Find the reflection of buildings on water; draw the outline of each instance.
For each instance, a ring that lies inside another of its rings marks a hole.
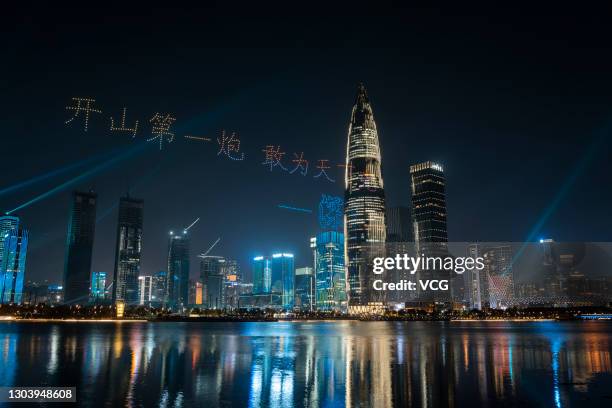
[[[43,326],[39,324],[19,326],[0,335],[3,351],[0,355],[0,385],[21,384],[74,384],[81,398],[92,402],[104,396],[106,405],[163,406],[325,406],[437,406],[490,405],[494,402],[509,405],[528,400],[536,405],[564,407],[576,400],[597,392],[601,378],[612,379],[612,342],[607,327],[600,322],[568,323],[474,323],[319,322],[315,323],[259,323],[239,325],[102,324],[66,323]]]

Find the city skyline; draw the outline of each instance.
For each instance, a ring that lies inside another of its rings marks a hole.
[[[184,30],[194,33],[201,29],[223,47],[199,55],[196,37],[181,37],[181,53],[188,63],[155,66],[143,55],[132,54],[115,45],[145,43],[133,27],[116,18],[103,22],[115,28],[93,44],[71,36],[71,27],[62,25],[52,38],[59,44],[72,44],[79,49],[79,58],[67,49],[53,59],[54,84],[39,81],[23,89],[16,85],[35,77],[36,55],[49,55],[35,33],[46,32],[40,22],[55,11],[42,8],[31,14],[33,31],[9,38],[31,51],[21,56],[32,63],[17,71],[9,58],[7,67],[17,80],[6,88],[8,126],[7,151],[21,152],[27,160],[16,160],[9,154],[0,165],[5,178],[0,203],[3,211],[10,210],[96,167],[96,160],[52,177],[53,172],[99,156],[131,148],[132,134],[108,134],[108,120],[113,117],[117,127],[124,107],[128,107],[126,127],[132,127],[137,117],[144,132],[155,111],[175,114],[175,130],[212,138],[214,145],[175,143],[160,153],[154,149],[114,164],[16,212],[30,229],[28,272],[34,280],[61,280],[65,232],[71,191],[93,189],[100,195],[92,269],[113,272],[118,198],[127,192],[147,202],[144,235],[141,272],[152,275],[165,264],[165,233],[200,216],[203,224],[192,232],[194,253],[205,249],[220,236],[219,253],[236,259],[244,266],[260,251],[288,250],[305,260],[310,252],[303,245],[303,231],[314,237],[317,228],[314,216],[278,209],[280,202],[314,211],[320,194],[342,195],[343,168],[329,169],[334,182],[267,170],[261,150],[266,145],[282,146],[286,166],[292,164],[293,154],[305,151],[314,172],[317,158],[343,162],[348,113],[356,83],[364,82],[371,93],[380,129],[387,201],[390,206],[409,205],[408,166],[429,160],[443,164],[448,176],[449,240],[524,241],[553,236],[556,240],[607,241],[609,191],[600,189],[610,172],[609,143],[598,139],[606,129],[609,106],[605,68],[611,65],[596,24],[582,25],[583,15],[548,19],[557,28],[572,20],[584,28],[580,32],[566,31],[552,38],[533,16],[516,23],[515,14],[491,13],[497,18],[519,24],[526,29],[519,33],[501,25],[493,26],[467,10],[455,21],[433,10],[416,10],[411,17],[383,14],[362,46],[387,46],[396,53],[372,49],[372,56],[358,64],[349,62],[363,47],[346,41],[358,31],[357,26],[342,33],[331,20],[321,21],[321,36],[303,40],[312,48],[286,49],[291,40],[299,39],[304,20],[295,21],[297,29],[286,28],[287,39],[271,38],[272,25],[256,36],[271,40],[255,52],[241,51],[236,54],[223,51],[242,44],[217,22],[206,25],[187,19]],[[78,118],[66,125],[72,114],[65,109],[77,95],[95,97],[104,114],[92,114],[87,133]],[[220,130],[237,131],[249,162],[232,162],[215,149]],[[147,45],[151,55],[164,55],[178,37],[159,38],[160,50]],[[116,58],[106,70],[89,70],[112,49]],[[471,36],[471,29],[485,29],[505,47]],[[587,56],[592,62],[572,69],[558,63],[569,59],[583,62]],[[253,215],[250,229],[243,228],[237,219],[245,211]],[[152,66],[147,76],[119,62],[132,60],[135,67]],[[578,50],[566,45],[588,40],[592,48]],[[392,31],[396,24],[409,27],[410,36]],[[550,43],[547,59],[538,56],[541,45]],[[346,47],[335,56],[322,45]],[[432,25],[438,28],[439,37],[424,37]],[[289,54],[280,60],[275,50],[283,45]],[[39,176],[50,178],[25,186],[21,183]],[[520,65],[509,71],[506,60],[516,58]],[[230,74],[220,67],[242,61]],[[243,30],[253,26],[246,18],[238,18]],[[284,248],[278,248],[278,235],[285,230]],[[159,84],[163,84],[164,102],[158,102]],[[153,18],[163,18],[159,10],[152,10]],[[473,72],[484,72],[489,76],[474,78]],[[245,204],[240,197],[258,196]],[[69,11],[58,20],[71,21]],[[514,185],[521,184],[521,193],[513,192]],[[196,74],[189,66],[204,67]],[[228,63],[210,65],[210,59]],[[268,231],[262,243],[259,231]]]

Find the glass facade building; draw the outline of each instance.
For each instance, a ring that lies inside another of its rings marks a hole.
[[[364,86],[360,84],[350,120],[346,152],[344,228],[346,274],[349,305],[366,305],[374,299],[371,287],[372,272],[367,260],[372,254],[373,248],[382,248],[386,238],[385,215],[385,197],[381,167],[381,155],[377,130],[371,106]]]
[[[67,237],[64,273],[64,303],[73,304],[80,304],[88,302],[90,289],[91,267],[96,221],[97,194],[91,192],[81,192],[75,191],[72,195],[72,202]]]
[[[106,298],[106,294],[107,272],[92,272],[91,282],[90,297],[93,302],[100,300],[104,300]]]
[[[416,253],[428,257],[445,257],[448,253],[447,218],[445,187],[446,183],[442,165],[428,161],[410,166],[411,182],[411,205],[413,224],[413,230]],[[452,299],[450,291],[427,291],[421,290],[419,285],[418,294],[419,300],[425,301],[448,302]],[[447,279],[454,285],[453,279],[464,278],[453,276],[448,271],[434,270],[421,270],[417,272],[419,279],[425,280],[430,279]]]
[[[207,256],[201,256],[200,267],[200,278],[203,285],[203,299],[202,303],[204,307],[214,309],[219,309],[223,308],[223,294],[224,272],[224,267],[226,263],[226,258],[219,256],[205,255]]]
[[[316,249],[317,253],[316,260],[316,306],[317,310],[332,310],[341,311],[346,309],[346,288],[344,254],[344,234],[334,231],[329,231],[318,234],[316,238]]]
[[[314,276],[314,272],[312,267],[303,267],[301,268],[297,268],[295,272],[295,308],[304,311],[309,311],[313,310],[314,306],[313,300],[315,291]]]
[[[166,279],[166,290],[165,301],[166,307],[170,308],[176,311],[181,311],[188,305],[189,285],[190,263],[190,240],[186,230],[181,234],[170,233],[168,249],[168,269]]]
[[[253,259],[253,294],[254,300],[253,302],[256,307],[263,307],[278,308],[288,310],[293,309],[295,300],[295,273],[294,258],[293,254],[287,253],[276,253],[270,257],[258,256]]]
[[[2,234],[0,238],[2,252],[0,256],[0,303],[7,304],[7,303],[22,304],[26,259],[28,244],[28,231],[19,225],[19,218],[12,216],[4,216],[0,218],[0,230]]]
[[[121,300],[128,304],[139,304],[139,298],[138,294],[139,288],[138,276],[140,275],[140,269],[142,246],[143,214],[144,204],[143,200],[132,198],[128,196],[120,198],[116,242],[115,265],[114,270],[113,301]]]

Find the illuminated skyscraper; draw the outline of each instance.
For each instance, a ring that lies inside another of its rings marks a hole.
[[[97,194],[91,192],[82,192],[74,191],[72,197],[72,204],[67,237],[64,276],[64,303],[88,303],[90,285],[92,256],[96,222],[96,210]]]
[[[329,231],[318,234],[316,238],[317,251],[316,284],[316,306],[317,310],[333,310],[337,311],[346,310],[346,289],[344,255],[344,234],[336,231]]]
[[[368,264],[368,257],[372,256],[372,250],[382,250],[386,238],[385,215],[385,198],[381,168],[381,156],[377,131],[370,103],[364,86],[360,83],[349,126],[346,155],[344,224],[345,246],[345,259],[349,306],[365,305],[373,300],[371,294],[372,290],[371,285],[372,274]]]
[[[170,233],[168,251],[168,268],[166,286],[166,300],[165,298],[166,307],[179,311],[188,305],[189,284],[190,262],[190,240],[186,230],[181,234]]]
[[[91,282],[90,297],[93,302],[106,299],[106,292],[107,272],[92,272]]]
[[[223,297],[224,267],[226,262],[226,258],[220,256],[207,255],[205,256],[201,256],[200,267],[200,279],[203,285],[203,305],[208,308],[215,309],[220,309],[224,306],[222,301]]]
[[[413,230],[416,254],[427,257],[445,257],[448,253],[447,219],[445,185],[446,184],[442,165],[428,161],[410,166],[411,182],[411,194]],[[451,300],[451,291],[423,291],[419,290],[419,300],[447,302]],[[456,278],[447,271],[439,270],[419,270],[418,275],[420,280],[437,279],[447,279]]]
[[[312,267],[304,267],[295,269],[295,307],[303,311],[312,311],[313,307],[313,302],[312,302],[314,290],[314,275]]]
[[[8,233],[19,225],[19,218],[15,216],[5,215],[0,217],[0,266],[2,263],[3,252],[4,244],[4,239]]]
[[[144,200],[131,198],[128,196],[120,198],[116,244],[113,296],[114,301],[120,300],[126,302],[126,304],[139,304],[139,299],[138,292],[139,288],[138,279],[140,272],[140,266],[142,246],[143,212]]]
[[[2,234],[0,238],[2,252],[0,256],[0,303],[10,303],[21,304],[23,292],[25,271],[25,267],[28,243],[28,231],[19,225],[19,218],[11,216],[4,216],[0,218],[0,230]]]
[[[293,308],[295,299],[294,300],[295,293],[294,289],[295,275],[294,256],[290,253],[275,253],[271,257],[258,256],[253,259],[253,278],[254,282],[253,289],[254,302],[256,307],[269,307],[289,310]]]
[[[488,298],[491,308],[506,308],[512,306],[514,301],[514,283],[512,263],[513,263],[513,253],[511,245],[497,245],[485,248],[482,255],[484,260],[484,268],[480,273],[485,273],[488,278]]]

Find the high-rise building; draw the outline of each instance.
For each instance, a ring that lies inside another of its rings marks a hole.
[[[223,302],[222,300],[223,308],[234,309],[238,308],[239,303],[240,291],[239,285],[241,280],[240,268],[238,263],[236,260],[226,259],[225,265],[223,267]]]
[[[152,285],[151,294],[150,305],[153,307],[162,307],[164,304],[166,294],[167,276],[166,271],[160,271],[152,276],[152,280],[151,287]]]
[[[386,210],[386,242],[397,243],[407,243],[413,241],[413,233],[410,208],[400,206],[398,207],[388,207]]]
[[[168,251],[168,268],[166,284],[166,297],[165,302],[167,307],[177,311],[182,311],[188,304],[189,283],[190,263],[190,240],[187,232],[185,229],[182,234],[176,234],[170,232]]]
[[[92,272],[90,294],[90,298],[92,302],[103,300],[106,298],[106,294],[107,272]]]
[[[464,273],[465,281],[466,295],[470,309],[476,309],[481,310],[490,307],[489,294],[489,278],[487,272],[483,269],[472,268],[474,269],[469,269]],[[474,259],[478,258],[482,256],[482,245],[475,243],[469,245],[467,251],[467,256]]]
[[[427,257],[445,257],[448,253],[447,218],[445,184],[445,178],[442,165],[428,161],[410,166],[411,182],[411,208],[413,224],[413,232],[416,254]],[[418,295],[420,301],[433,301],[448,302],[452,299],[450,291],[421,291],[418,285],[419,291]],[[452,281],[455,277],[448,271],[438,270],[418,270],[418,279],[424,280],[433,279],[444,279]]]
[[[296,268],[295,273],[295,308],[304,311],[312,311],[314,306],[313,301],[313,295],[315,291],[314,286],[314,272],[312,267],[303,267],[301,268]]]
[[[386,236],[385,217],[385,197],[381,167],[381,155],[377,130],[371,106],[364,86],[360,83],[352,112],[348,132],[346,155],[345,182],[344,231],[345,245],[345,259],[349,306],[366,305],[374,300],[374,292],[371,285],[372,275],[368,259],[375,255],[373,251],[383,250]]]
[[[0,255],[0,303],[8,303],[21,304],[22,300],[24,283],[26,258],[28,245],[28,231],[21,226],[17,217],[9,216],[0,217],[0,228],[1,232],[0,239],[2,250],[2,255]]]
[[[116,242],[115,264],[113,286],[113,301],[123,301],[127,304],[139,304],[139,298],[138,293],[139,285],[138,277],[140,273],[140,268],[142,245],[143,215],[144,202],[140,199],[135,199],[128,196],[120,198]]]
[[[97,195],[93,192],[82,192],[74,191],[72,197],[72,202],[67,237],[64,273],[64,303],[86,303],[89,298],[92,256],[96,222],[96,211]]]
[[[226,259],[221,256],[205,255],[207,256],[201,256],[200,267],[200,279],[203,285],[203,306],[212,309],[223,309],[223,293],[224,271],[224,267],[226,263]]]
[[[152,302],[153,298],[153,287],[154,287],[153,283],[154,277],[150,275],[146,275],[144,276],[140,276],[136,279],[138,279],[138,298],[139,296],[138,304],[143,305],[150,306]]]
[[[0,266],[2,262],[4,243],[4,239],[9,232],[15,228],[19,227],[19,217],[15,216],[8,215],[0,216]]]
[[[281,307],[286,310],[292,309],[294,305],[294,284],[295,276],[294,255],[289,253],[278,253],[272,255],[271,266],[271,284],[270,288],[271,292],[280,294],[281,302]]]
[[[344,234],[336,231],[329,231],[318,234],[316,238],[317,251],[316,282],[316,306],[317,310],[329,310],[341,311],[346,309],[346,289],[344,255]]]
[[[265,307],[289,310],[293,308],[295,298],[294,283],[295,277],[294,256],[290,253],[275,253],[272,257],[256,256],[253,260],[253,294],[255,307]]]
[[[253,294],[256,295],[270,293],[271,273],[270,258],[262,256],[257,256],[253,258],[252,270],[253,280]]]

